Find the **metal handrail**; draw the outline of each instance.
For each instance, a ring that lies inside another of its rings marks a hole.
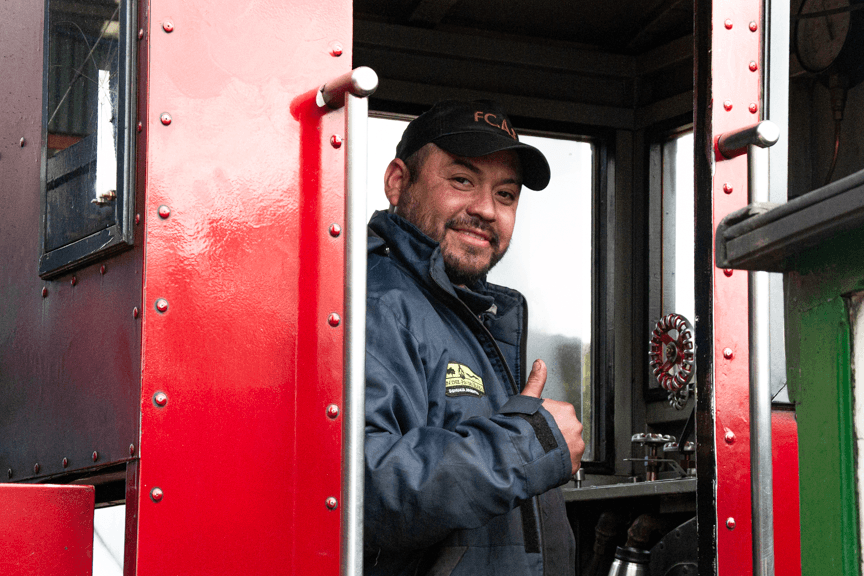
[[[342,576],[363,576],[364,440],[365,416],[365,325],[366,301],[366,198],[368,131],[368,96],[374,92],[378,84],[377,74],[368,67],[360,67],[322,86],[316,98],[318,105],[336,109],[345,106],[345,147],[346,153],[345,190],[345,257],[344,302],[343,423],[341,513],[342,535],[340,572]]]
[[[753,555],[753,576],[774,576],[773,497],[773,481],[769,333],[769,278],[767,272],[751,271],[749,275],[749,409],[751,430],[750,437],[752,539]],[[769,172],[767,148],[778,141],[780,134],[779,128],[770,121],[763,121],[755,125],[721,135],[717,140],[719,152],[727,159],[738,155],[746,148],[748,159],[748,187],[750,203],[767,202],[769,198]]]

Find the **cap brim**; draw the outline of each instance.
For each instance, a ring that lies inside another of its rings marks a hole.
[[[478,157],[505,150],[512,150],[518,154],[521,163],[523,184],[533,190],[542,190],[548,185],[551,175],[548,163],[544,155],[537,148],[517,141],[503,135],[492,134],[488,132],[463,132],[439,137],[433,140],[436,145],[449,153],[466,157]]]

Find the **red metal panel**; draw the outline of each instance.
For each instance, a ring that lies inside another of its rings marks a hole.
[[[751,524],[749,424],[748,281],[747,272],[737,271],[730,273],[714,268],[714,295],[715,423],[716,453],[717,573],[721,576],[752,574],[752,541]],[[714,140],[724,132],[754,124],[759,120],[761,4],[758,0],[729,0],[713,3],[712,78],[713,105],[712,116]],[[746,155],[729,160],[717,160],[713,185],[714,211],[714,230],[725,215],[748,204]],[[758,63],[755,71],[750,71],[750,62]]]
[[[775,574],[785,576],[800,576],[802,571],[800,537],[800,507],[798,473],[799,469],[797,425],[794,412],[774,411],[772,416],[774,528],[775,556]]]
[[[0,574],[7,576],[88,576],[92,573],[94,500],[95,492],[93,486],[26,485],[0,484]]]
[[[329,135],[342,132],[342,112],[321,115],[313,105],[316,88],[351,68],[351,2],[312,3],[154,0],[150,5],[147,105],[146,266],[144,305],[140,481],[137,574],[336,574],[339,566],[339,511],[326,508],[326,498],[340,495],[341,420],[327,418],[326,405],[340,402],[342,391],[342,328],[328,325],[328,314],[342,311],[342,238],[328,235],[330,222],[343,224],[344,150],[331,147]],[[344,48],[340,57],[330,51],[335,41]],[[165,402],[153,402],[156,392],[165,393]]]

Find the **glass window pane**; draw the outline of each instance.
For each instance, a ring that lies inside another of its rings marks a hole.
[[[649,203],[649,243],[650,267],[648,328],[646,334],[650,335],[661,318],[673,313],[682,316],[695,328],[695,293],[694,274],[695,212],[694,208],[693,135],[689,132],[675,135],[651,147],[651,193]],[[659,348],[661,365],[667,365],[671,358],[674,363],[665,371],[672,377],[676,376],[684,367],[676,347],[663,346]],[[676,393],[675,408],[683,409],[688,398],[692,402],[692,392],[695,382],[692,378],[688,386]],[[660,391],[661,387],[653,371],[653,366],[649,366],[648,389]],[[680,335],[674,327],[668,333],[676,341]]]
[[[129,133],[133,108],[131,102],[135,84],[134,45],[130,40],[135,11],[129,0],[48,0],[45,34],[43,127],[44,131],[44,223],[40,275],[45,278],[60,274],[94,259],[97,254],[109,252],[132,244],[132,233],[125,229],[130,217],[123,199],[131,199],[132,194],[124,194],[124,186],[131,186],[134,167],[132,151],[133,143]]]
[[[529,304],[528,362],[541,357],[548,365],[548,377],[543,397],[573,402],[584,427],[583,436],[586,443],[585,461],[593,458],[593,444],[591,437],[591,323],[593,146],[587,142],[568,139],[522,135],[520,140],[539,148],[548,159],[552,174],[550,185],[540,193],[524,188],[520,197],[516,227],[507,256],[489,273],[489,281],[516,289],[524,294]],[[368,170],[368,217],[374,210],[387,208],[388,204],[382,190],[385,169],[392,158],[407,121],[372,117],[369,122],[370,150]]]

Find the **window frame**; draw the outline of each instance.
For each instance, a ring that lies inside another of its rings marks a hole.
[[[50,65],[50,0],[46,0],[43,33],[42,106],[42,147],[40,167],[41,213],[39,244],[40,248],[38,272],[42,279],[51,279],[104,258],[111,254],[131,248],[134,243],[135,166],[135,134],[137,79],[137,2],[133,0],[120,0],[119,21],[120,25],[118,81],[117,168],[117,184],[115,206],[115,224],[52,250],[47,250],[48,242],[47,226],[49,209],[47,185],[47,153],[49,110],[49,99],[48,72]]]

